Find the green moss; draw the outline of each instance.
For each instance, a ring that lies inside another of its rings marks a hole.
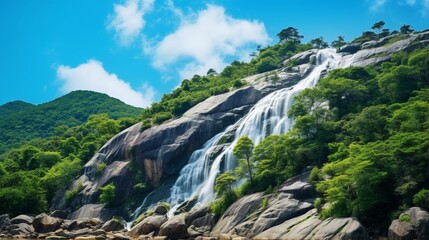
[[[261,207],[260,205],[261,209],[263,209],[267,208],[269,203],[269,199],[267,195],[261,202]]]
[[[411,223],[411,219],[410,215],[406,214],[401,214],[399,218],[399,220],[400,222]]]

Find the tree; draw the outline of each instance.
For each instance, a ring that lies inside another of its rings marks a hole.
[[[407,24],[403,25],[400,27],[400,32],[403,34],[408,34],[414,32],[414,31],[411,27],[410,25],[405,25]]]
[[[295,28],[291,27],[289,27],[280,31],[277,35],[279,37],[279,41],[282,42],[284,42],[288,40],[292,40],[295,42],[300,43],[300,39],[304,38],[303,37],[302,35],[299,35],[299,31]]]
[[[220,195],[223,195],[227,193],[228,192],[232,191],[232,184],[236,182],[237,180],[234,176],[231,171],[227,171],[227,172],[220,174],[216,179],[215,188],[216,192]]]
[[[329,46],[327,42],[324,41],[323,37],[317,37],[319,38],[312,39],[310,42],[311,45],[315,48],[321,49],[326,48]]]
[[[378,31],[378,34],[380,34],[381,30],[385,24],[385,23],[384,21],[380,21],[375,23],[374,23],[372,27],[370,28],[376,30]]]
[[[116,186],[112,183],[100,188],[101,192],[100,197],[100,202],[106,204],[106,206],[114,206],[116,197],[116,192],[115,194],[116,188]]]
[[[219,74],[212,68],[210,68],[207,73],[206,75],[209,76],[215,76]]]
[[[249,175],[250,180],[252,185],[254,184],[253,181],[252,171],[253,167],[253,163],[251,162],[252,154],[254,148],[254,144],[252,140],[247,136],[242,136],[238,141],[233,150],[234,155],[239,159],[239,163],[238,172],[239,176],[243,176],[246,171]],[[245,162],[243,160],[244,158]]]
[[[339,48],[345,45],[346,43],[344,37],[345,36],[338,36],[336,41],[335,39],[331,44],[331,46],[335,48]]]

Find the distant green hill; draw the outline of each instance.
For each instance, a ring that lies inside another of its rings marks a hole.
[[[35,106],[35,105],[26,102],[20,101],[13,101],[0,106],[0,116],[2,116],[2,117],[9,114],[18,112],[19,111],[31,108]]]
[[[79,125],[85,122],[90,115],[95,114],[106,113],[110,118],[117,119],[123,117],[136,117],[141,113],[142,109],[130,106],[118,100],[107,95],[90,91],[75,91],[49,102],[38,105],[34,105],[20,101],[10,102],[0,106],[0,154],[9,148],[21,142],[39,138],[49,137],[55,132],[55,128],[61,125],[69,127]]]

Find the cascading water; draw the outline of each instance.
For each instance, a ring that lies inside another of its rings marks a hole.
[[[221,162],[225,162],[225,170],[232,170],[236,165],[236,161],[232,153],[233,148],[240,137],[246,135],[248,136],[257,144],[267,136],[273,134],[281,134],[286,133],[292,125],[292,119],[287,117],[287,113],[293,103],[293,97],[300,93],[303,89],[314,87],[322,74],[326,71],[338,67],[341,60],[341,56],[335,53],[335,49],[323,49],[318,52],[316,58],[316,65],[309,75],[294,86],[290,88],[286,88],[278,90],[268,95],[262,99],[251,109],[249,113],[234,125],[229,127],[223,132],[218,134],[207,142],[203,147],[192,154],[188,163],[182,170],[179,177],[174,185],[171,189],[171,195],[168,201],[173,206],[169,213],[170,217],[182,202],[197,198],[197,205],[209,203],[215,198],[214,187],[215,180],[220,171]],[[233,142],[220,153],[211,164],[210,156],[212,151],[226,133],[232,129],[236,129]],[[342,63],[340,67],[345,67],[349,63]]]

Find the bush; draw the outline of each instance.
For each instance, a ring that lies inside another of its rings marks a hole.
[[[213,213],[217,216],[221,216],[227,209],[228,207],[236,201],[238,197],[237,196],[233,191],[228,191],[227,193],[222,196],[222,198],[218,199],[211,204],[210,208],[212,213]]]
[[[116,189],[115,185],[112,183],[100,188],[101,192],[100,197],[100,202],[105,204],[110,207],[115,205],[116,192],[115,194]]]
[[[162,112],[155,114],[153,117],[153,123],[156,124],[160,124],[174,117],[173,116],[170,112]]]
[[[413,200],[413,204],[419,207],[423,208],[427,210],[429,209],[429,190],[427,189],[423,189],[418,192],[418,193],[414,195]]]
[[[260,73],[269,71],[273,70],[277,68],[277,62],[274,58],[270,57],[266,57],[268,58],[261,59],[256,65],[256,69],[258,73]]]
[[[261,209],[264,209],[268,207],[269,201],[268,196],[266,196],[261,202]]]

